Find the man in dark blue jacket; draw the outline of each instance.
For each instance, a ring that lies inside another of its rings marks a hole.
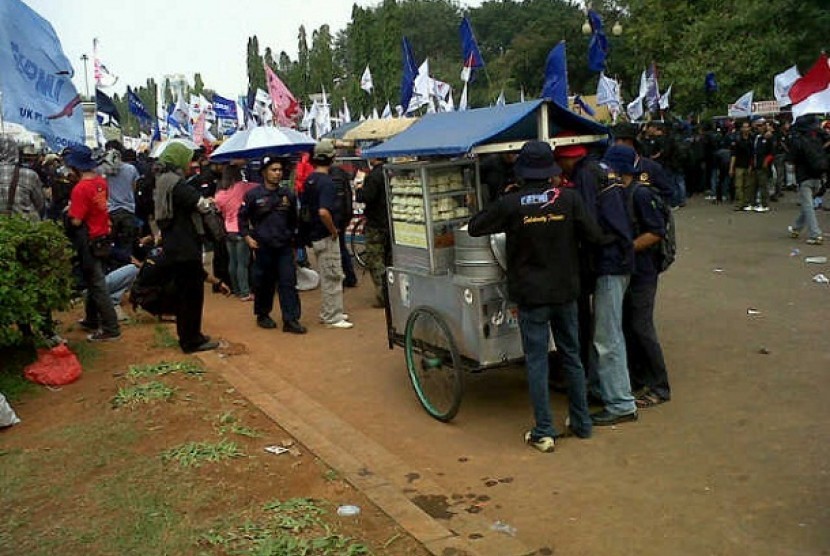
[[[301,306],[296,287],[296,274],[293,251],[297,221],[297,201],[292,191],[281,185],[286,166],[286,160],[266,155],[261,162],[263,184],[247,192],[238,214],[240,234],[254,253],[254,310],[258,326],[268,329],[276,328],[276,322],[271,318],[275,289],[278,294],[283,323],[283,332],[306,334],[306,328],[300,324]]]
[[[580,239],[596,243],[604,240],[600,230],[586,211],[579,195],[572,190],[558,188],[561,169],[556,165],[550,145],[539,141],[529,141],[522,149],[515,166],[515,173],[521,184],[521,188],[500,198],[473,217],[469,224],[469,232],[473,237],[506,231],[508,291],[510,299],[518,303],[519,323],[526,360],[530,395],[536,423],[532,430],[525,433],[525,442],[544,452],[554,451],[556,432],[550,407],[548,377],[548,358],[549,337],[552,329],[557,349],[561,352],[568,385],[570,429],[581,438],[591,437],[592,425],[588,410],[585,383],[585,375],[580,356],[576,299],[580,290],[578,247]]]

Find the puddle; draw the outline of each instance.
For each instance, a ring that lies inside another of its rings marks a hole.
[[[440,495],[419,495],[412,498],[412,502],[433,518],[438,519],[443,519],[450,520],[455,514],[449,511],[449,502],[446,496]]]

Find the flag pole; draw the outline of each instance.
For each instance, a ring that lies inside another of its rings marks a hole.
[[[4,113],[3,98],[3,93],[0,89],[0,133],[1,133],[5,134],[5,122],[3,114]]]

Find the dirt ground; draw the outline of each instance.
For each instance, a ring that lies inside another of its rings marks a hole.
[[[239,536],[258,534],[253,525],[263,521],[265,504],[301,498],[314,501],[310,512],[324,511],[317,535],[336,534],[351,539],[340,548],[312,554],[370,554],[351,545],[364,545],[374,554],[425,555],[424,549],[360,493],[245,399],[216,373],[208,369],[203,375],[168,374],[157,379],[176,391],[171,400],[114,409],[112,402],[120,388],[156,379],[132,379],[127,374],[130,364],[154,364],[164,361],[194,361],[166,345],[171,339],[172,324],[157,325],[150,321],[125,325],[122,341],[82,350],[87,365],[80,380],[64,387],[27,393],[13,404],[22,423],[0,431],[0,555],[107,554],[230,554]],[[160,457],[163,452],[187,442],[216,442],[222,439],[235,443],[245,456],[185,469]],[[356,504],[362,509],[358,517],[337,517],[336,510],[340,504]],[[274,456],[263,450],[268,445],[289,445],[292,452]],[[66,337],[83,343],[83,332],[69,328]],[[60,316],[64,322],[74,322],[80,312]],[[238,354],[240,346],[230,346],[222,355]],[[272,554],[299,554],[299,550],[273,550]],[[304,525],[296,537],[308,536]]]
[[[531,416],[521,367],[468,376],[461,412],[450,425],[430,419],[418,404],[409,383],[401,349],[387,350],[383,312],[370,308],[372,293],[365,275],[357,289],[346,291],[346,307],[356,328],[349,330],[326,330],[317,323],[318,291],[303,293],[303,321],[311,330],[304,338],[255,328],[249,305],[212,296],[206,310],[206,331],[246,345],[249,353],[237,359],[241,376],[278,397],[287,385],[313,400],[327,416],[305,415],[332,444],[374,465],[397,489],[482,554],[506,556],[523,552],[500,547],[492,525],[500,521],[515,529],[515,538],[529,553],[567,555],[622,554],[677,555],[830,555],[830,445],[823,415],[829,383],[828,312],[830,286],[811,281],[816,273],[830,274],[830,265],[805,264],[804,256],[827,255],[828,246],[815,247],[787,238],[786,227],[798,212],[791,193],[768,214],[740,213],[696,199],[676,213],[681,257],[660,282],[657,319],[674,391],[672,403],[642,411],[640,421],[597,431],[591,440],[565,439],[554,454],[540,454],[521,444]],[[561,424],[564,399],[556,395],[553,403]],[[820,213],[821,226],[830,230],[830,212]]]

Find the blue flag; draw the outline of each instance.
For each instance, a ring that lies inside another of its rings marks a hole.
[[[472,29],[469,19],[465,16],[462,20],[459,28],[462,50],[462,54],[463,66],[471,70],[483,67],[485,65]]]
[[[589,46],[588,58],[590,71],[599,72],[606,70],[606,58],[609,51],[609,44],[603,29],[603,23],[601,18],[597,12],[593,10],[588,10],[588,18],[592,31],[592,35]]]
[[[116,125],[120,126],[120,115],[112,99],[100,90],[96,88],[96,103],[97,119],[100,124],[105,125]]]
[[[212,99],[214,111],[217,117],[217,118],[226,119],[237,120],[237,109],[236,102],[230,99],[225,98],[218,95],[214,94]]]
[[[704,86],[706,93],[712,93],[717,92],[718,88],[718,84],[717,84],[714,72],[710,72],[706,74],[705,79]]]
[[[143,103],[137,95],[128,86],[127,91],[127,95],[129,110],[139,119],[142,124],[150,124],[154,119],[147,111]]]
[[[560,41],[550,52],[547,58],[542,94],[542,98],[549,99],[563,107],[568,108],[568,84],[565,41]]]
[[[402,40],[403,62],[403,74],[401,82],[401,105],[405,113],[409,105],[413,94],[415,78],[418,74],[418,66],[410,43],[405,36]]]
[[[44,19],[20,0],[1,0],[0,5],[0,89],[3,96],[3,120],[21,125],[30,131],[42,135],[50,149],[57,152],[70,145],[84,143],[84,119],[81,100],[71,80],[74,73],[72,66],[64,54],[60,41],[50,23]]]
[[[595,112],[593,108],[588,104],[584,100],[581,96],[577,95],[574,99],[575,105],[579,106],[581,110],[585,113],[590,116],[595,116]]]

